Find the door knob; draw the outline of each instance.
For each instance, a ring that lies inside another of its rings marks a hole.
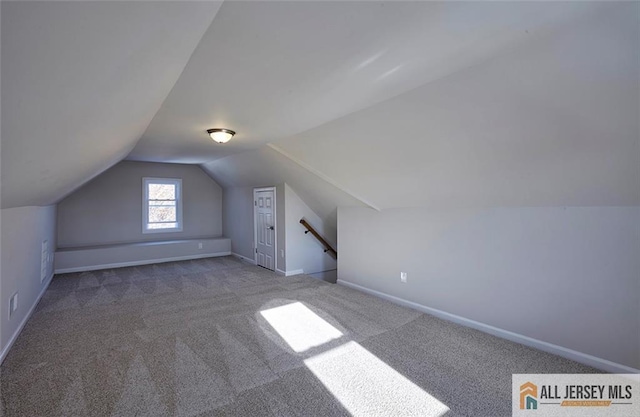
[[[274,230],[274,227],[272,226],[267,226],[267,229],[272,230]]]

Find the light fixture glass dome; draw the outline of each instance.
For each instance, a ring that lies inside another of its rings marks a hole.
[[[207,131],[213,140],[219,143],[225,143],[229,141],[235,134],[235,132],[231,130],[227,129],[219,128],[209,129]]]

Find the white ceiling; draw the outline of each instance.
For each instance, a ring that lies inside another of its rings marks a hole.
[[[51,204],[126,156],[140,137],[175,83],[194,49],[216,14],[220,4],[213,2],[3,2],[1,4],[2,142],[1,146],[2,208]]]
[[[381,209],[405,207],[586,206],[640,206],[640,3],[620,3],[615,7],[522,46],[506,54],[361,111],[279,142],[275,146],[344,189],[357,191],[358,197]]]
[[[638,3],[596,2],[225,2],[129,2],[2,2],[2,207],[52,204],[123,158],[145,161],[199,163],[224,186],[289,182],[311,208],[327,218],[339,204],[369,204],[376,207],[579,204],[638,204]],[[229,144],[215,145],[204,132],[211,127],[227,127],[239,132]],[[305,170],[264,145],[271,142],[311,170]],[[348,198],[329,184],[352,193]],[[314,171],[327,180],[310,179]]]
[[[182,75],[128,158],[135,160],[192,163],[204,163],[291,136],[392,97],[485,60],[599,8],[598,3],[550,2],[386,2],[242,2],[225,2],[190,60]],[[231,128],[238,133],[231,142],[222,146],[212,142],[205,133],[206,129],[215,127]]]

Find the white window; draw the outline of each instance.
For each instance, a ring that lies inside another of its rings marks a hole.
[[[143,182],[143,233],[174,232],[182,231],[182,183],[181,179],[157,178],[152,178],[144,177]]]

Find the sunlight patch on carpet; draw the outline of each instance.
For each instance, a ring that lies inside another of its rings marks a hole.
[[[443,416],[450,410],[447,406],[412,382],[364,348],[355,342],[349,342],[343,345],[305,360],[305,364],[345,408],[354,416],[388,416],[393,415],[435,417]]]
[[[295,352],[299,353],[324,344],[332,340],[342,337],[344,334],[320,317],[303,304],[299,302],[294,303],[261,311],[260,313],[287,343]]]

